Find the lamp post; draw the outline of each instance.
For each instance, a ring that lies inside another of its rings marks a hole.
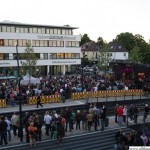
[[[88,55],[83,54],[82,63],[82,76],[81,80],[82,86],[82,93],[83,91],[83,69],[84,65],[83,67],[84,58]]]
[[[20,137],[20,141],[23,141],[23,135],[22,120],[22,103],[21,98],[20,83],[20,78],[19,65],[19,61],[18,46],[18,42],[16,45],[16,51],[17,57],[16,55],[17,61],[17,74],[18,82],[18,86],[19,94],[18,92],[19,104],[19,116],[20,128],[19,133]]]

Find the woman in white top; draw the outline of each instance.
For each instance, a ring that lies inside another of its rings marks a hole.
[[[123,122],[126,123],[127,113],[127,109],[126,104],[123,109]]]

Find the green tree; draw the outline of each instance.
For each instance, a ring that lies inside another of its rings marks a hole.
[[[89,42],[91,41],[88,35],[89,34],[84,34],[81,38],[80,46],[82,46],[84,43]]]
[[[135,44],[135,38],[133,34],[128,32],[124,32],[126,33],[121,33],[118,35],[117,35],[115,40],[124,46],[129,52],[130,54],[130,51],[134,48]]]
[[[22,59],[21,63],[22,65],[25,69],[25,71],[28,70],[30,75],[33,73],[33,68],[36,64],[37,62],[37,58],[34,52],[33,46],[32,48],[30,42],[27,42],[26,44],[26,48],[24,52],[25,53],[20,54],[20,58]]]
[[[101,49],[98,53],[98,68],[101,70],[105,71],[105,73],[106,73],[108,65],[109,65],[110,59],[109,48],[108,44],[105,44],[103,48],[104,49]]]
[[[99,49],[103,48],[106,44],[106,40],[105,42],[102,37],[98,37],[97,42],[97,44]]]
[[[134,62],[140,62],[140,64],[143,60],[143,58],[139,47],[137,46],[135,46],[131,51],[129,57],[130,60]]]

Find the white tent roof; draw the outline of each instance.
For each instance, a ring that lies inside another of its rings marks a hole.
[[[21,84],[25,85],[29,83],[32,84],[39,84],[40,83],[40,79],[39,78],[35,78],[27,74],[27,76],[26,74],[20,82],[20,84]]]

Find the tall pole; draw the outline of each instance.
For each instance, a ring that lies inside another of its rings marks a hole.
[[[19,115],[20,129],[19,133],[20,137],[20,141],[23,141],[23,134],[22,121],[22,104],[21,97],[20,84],[20,78],[19,65],[19,60],[18,47],[18,42],[16,45],[17,62],[17,72],[18,86],[19,94],[18,92],[19,96],[18,94],[19,102]]]

